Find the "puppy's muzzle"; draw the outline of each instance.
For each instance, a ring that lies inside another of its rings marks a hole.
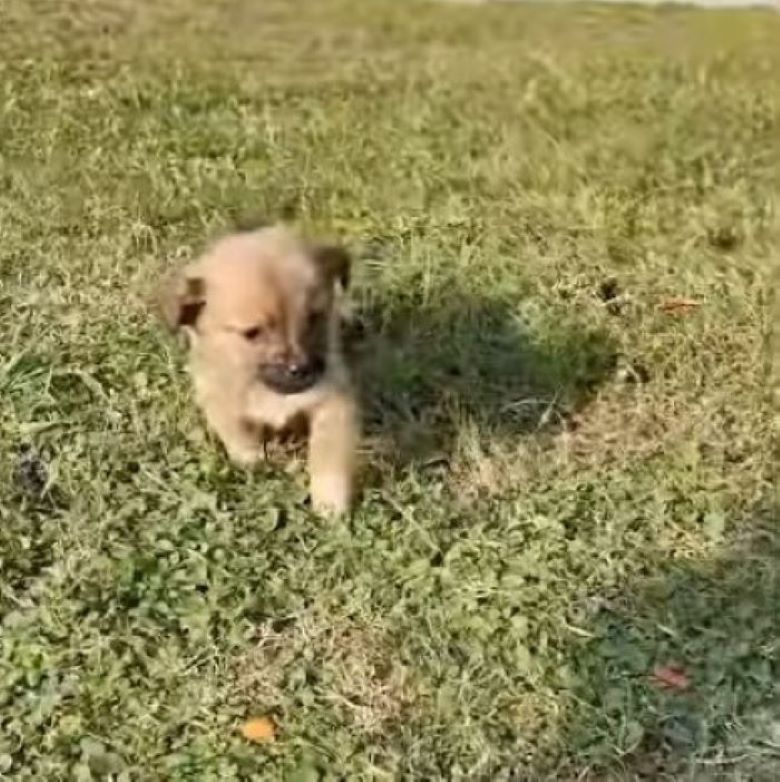
[[[264,384],[274,391],[281,394],[291,394],[300,393],[309,389],[321,378],[325,369],[325,361],[319,357],[308,361],[298,361],[287,363],[261,365],[259,369],[260,377]]]

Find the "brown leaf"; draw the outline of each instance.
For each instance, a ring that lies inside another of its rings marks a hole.
[[[274,741],[276,737],[277,728],[275,723],[271,718],[263,716],[249,719],[241,726],[241,732],[245,739],[255,742],[262,743],[266,743]]]
[[[683,691],[689,689],[691,685],[691,681],[687,673],[683,667],[678,665],[671,664],[663,666],[655,666],[651,679],[653,683],[662,688]]]
[[[663,301],[660,306],[660,309],[667,314],[686,314],[697,307],[701,306],[701,302],[690,298],[680,297],[672,297]]]

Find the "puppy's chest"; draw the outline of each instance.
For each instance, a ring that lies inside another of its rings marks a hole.
[[[254,423],[264,425],[278,431],[286,430],[295,420],[308,415],[316,404],[320,395],[319,389],[292,395],[281,395],[271,392],[260,384],[255,384],[248,389],[245,401],[244,415]]]

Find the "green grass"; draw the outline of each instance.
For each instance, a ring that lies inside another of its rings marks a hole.
[[[407,2],[217,3],[57,2],[6,0],[0,7],[0,775],[13,780],[268,779],[771,780],[780,774],[780,552],[773,481],[772,310],[777,122],[780,17],[773,13],[550,5],[467,7]],[[232,468],[205,431],[191,401],[181,352],[148,311],[156,280],[234,219],[248,213],[283,216],[345,240],[356,256],[355,306],[367,332],[356,348],[366,400],[366,488],[350,522],[322,523],[306,509],[304,461],[276,459],[251,474]],[[244,718],[272,714],[281,730],[273,746],[248,745],[236,730]],[[649,680],[655,665],[684,665],[693,682],[687,692],[664,692]],[[659,308],[669,296],[695,297],[701,306],[677,316]]]

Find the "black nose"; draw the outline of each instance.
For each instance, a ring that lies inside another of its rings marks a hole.
[[[287,366],[287,371],[291,377],[304,377],[311,376],[318,377],[324,371],[325,363],[322,357],[316,356],[300,361],[292,361]]]
[[[291,377],[297,378],[305,375],[311,371],[311,364],[304,362],[293,362],[287,365],[287,371]]]
[[[312,360],[284,362],[286,363],[265,365],[260,367],[260,376],[264,383],[274,391],[284,394],[299,393],[306,390],[317,382],[324,370],[324,362],[320,357]]]

